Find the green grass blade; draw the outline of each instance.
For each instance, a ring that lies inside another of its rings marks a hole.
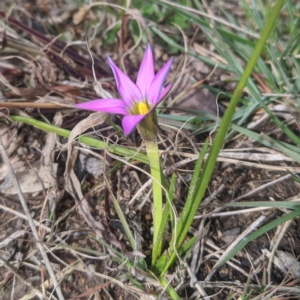
[[[164,288],[165,288],[172,300],[181,300],[182,298],[178,296],[177,292],[176,291],[171,285],[166,278],[165,278],[161,276],[158,278]]]
[[[215,268],[217,268],[223,265],[228,261],[241,250],[251,241],[267,232],[272,229],[275,228],[283,223],[293,219],[299,216],[300,216],[300,208],[299,208],[293,212],[287,214],[278,218],[278,219],[274,220],[260,228],[260,229],[254,232],[245,238],[244,237],[243,241],[238,244],[233,250],[217,264]]]
[[[170,250],[174,249],[174,244],[176,246],[177,240],[185,225],[187,219],[193,217],[194,214],[191,214],[191,210],[193,205],[193,201],[195,200],[195,194],[197,191],[199,185],[203,162],[204,164],[204,158],[207,152],[209,144],[207,140],[203,146],[195,165],[193,174],[189,189],[187,198],[182,212],[177,224],[175,224],[175,228],[173,230],[172,239],[170,245]],[[174,261],[176,257],[174,251],[169,260],[165,266],[164,270],[162,271],[161,275],[165,274],[165,273]]]
[[[167,223],[170,216],[170,218],[172,225],[172,229],[175,227],[173,227],[175,222],[173,213],[171,210],[171,206],[173,202],[175,192],[176,184],[176,180],[177,178],[175,174],[173,174],[171,180],[169,189],[168,194],[168,198],[166,202],[162,217],[161,225],[159,229],[158,236],[158,240],[161,241],[163,240],[163,237]],[[158,243],[152,246],[154,247],[153,252],[156,264],[155,267],[155,272],[159,273],[160,272],[161,272],[165,265],[165,258],[162,259],[161,256],[159,261],[157,262],[158,257],[159,253],[158,248]]]
[[[174,238],[176,238],[176,243],[186,223],[189,218],[193,217],[193,214],[191,214],[191,210],[193,206],[194,201],[198,202],[197,201],[197,198],[195,201],[195,196],[201,180],[204,162],[204,158],[208,151],[209,145],[208,140],[206,140],[202,148],[198,158],[195,165],[192,178],[189,189],[188,193],[183,210],[180,216],[177,226],[176,236],[173,236],[171,245],[174,245]]]
[[[109,152],[118,155],[131,158],[147,164],[149,163],[147,156],[143,154],[139,153],[134,150],[129,149],[125,147],[114,145],[107,144],[107,143],[97,139],[85,136],[81,136],[77,138],[79,142],[99,149],[105,149]],[[16,122],[21,122],[30,125],[47,132],[51,132],[63,137],[70,137],[71,131],[57,127],[53,125],[37,120],[33,118],[21,116],[10,116],[9,118]]]
[[[268,38],[274,28],[282,7],[285,1],[283,0],[278,0],[272,10],[272,12],[265,24],[265,27],[261,34],[261,36],[256,45],[252,55],[249,60],[238,84],[235,90],[222,120],[214,141],[206,163],[205,164],[203,174],[199,188],[194,199],[196,200],[192,205],[190,210],[191,214],[184,225],[183,229],[181,231],[181,225],[179,228],[179,237],[177,241],[177,247],[179,248],[182,244],[187,234],[193,220],[193,218],[199,207],[204,196],[213,172],[219,152],[223,145],[224,140],[236,107],[239,101],[242,92],[251,74],[258,59],[264,48]],[[170,260],[174,259],[176,257],[172,252]],[[172,262],[172,260],[167,266],[163,272],[165,272]]]
[[[296,146],[288,144],[289,143],[281,142],[277,141],[266,135],[262,134],[262,135],[245,128],[239,126],[234,124],[230,125],[235,131],[239,132],[264,145],[272,149],[279,151],[292,158],[296,161],[300,162],[300,148]]]

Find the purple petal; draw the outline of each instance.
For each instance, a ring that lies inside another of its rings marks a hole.
[[[108,56],[108,61],[112,70],[113,71],[117,86],[120,95],[122,99],[125,103],[127,107],[131,107],[133,101],[136,100],[142,100],[143,98],[139,89],[136,84],[133,83],[130,78],[126,75],[116,66],[112,60]]]
[[[158,103],[162,88],[166,77],[170,69],[172,62],[172,57],[156,75],[152,81],[151,84],[149,91],[148,97],[148,101],[150,102],[152,106],[154,106]]]
[[[78,104],[74,105],[78,108],[88,110],[105,112],[109,113],[127,115],[128,113],[125,107],[125,106],[124,102],[118,99],[98,99],[100,100],[95,100],[83,103]]]
[[[137,125],[146,115],[126,115],[122,120],[122,124],[125,136],[131,133]]]
[[[170,90],[172,85],[170,84],[168,85],[164,88],[160,94],[157,102],[156,105],[162,100],[169,91]]]
[[[148,44],[142,61],[140,67],[137,78],[136,83],[140,90],[143,96],[147,96],[150,86],[155,74],[154,73],[154,69],[153,56],[150,44]]]

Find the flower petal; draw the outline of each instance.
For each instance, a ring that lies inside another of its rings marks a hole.
[[[75,105],[77,108],[95,111],[107,112],[108,113],[118,114],[127,115],[128,113],[125,107],[125,105],[123,101],[118,99],[98,99],[100,100],[95,100],[83,103],[77,104]]]
[[[172,62],[172,57],[156,75],[152,81],[150,87],[148,96],[148,100],[152,106],[158,105],[157,104],[160,99],[159,97],[160,97],[161,92],[165,79],[170,69]]]
[[[150,86],[155,74],[154,75],[154,70],[153,55],[152,50],[150,44],[148,44],[142,61],[140,67],[137,78],[136,83],[144,97],[148,95],[148,93]]]
[[[137,125],[146,115],[126,115],[122,120],[122,124],[125,136],[131,133]]]
[[[132,104],[133,101],[136,101],[144,99],[143,98],[139,89],[136,84],[133,83],[130,78],[121,71],[114,63],[111,59],[112,58],[108,57],[108,61],[112,70],[113,71],[117,86],[120,95],[122,99],[125,103],[126,107],[130,108]]]
[[[154,106],[155,108],[156,104],[157,104],[161,101],[159,100],[162,100],[169,91],[171,89],[172,85],[170,84],[168,85],[164,88],[160,94],[157,102]]]

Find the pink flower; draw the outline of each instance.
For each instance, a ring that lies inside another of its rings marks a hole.
[[[122,124],[125,135],[130,134],[137,125],[150,113],[154,111],[156,107],[170,89],[172,85],[168,85],[163,89],[163,85],[170,68],[172,62],[171,58],[155,76],[154,69],[153,56],[151,47],[148,43],[137,77],[136,84],[116,66],[109,56],[108,61],[113,72],[116,82],[118,91],[121,99],[100,99],[94,100],[84,103],[77,104],[76,107],[88,110],[105,112],[124,115],[122,122]]]

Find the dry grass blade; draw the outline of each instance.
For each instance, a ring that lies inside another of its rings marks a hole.
[[[278,253],[277,248],[278,250],[279,245],[287,231],[293,221],[291,220],[277,227],[276,231],[270,245],[271,252],[270,253],[268,252],[269,261],[268,266],[268,281],[269,285],[271,283],[272,267],[272,263],[274,263],[278,268],[278,264],[276,264],[276,259],[275,255],[276,251]],[[288,257],[288,256],[289,255],[285,254],[286,257],[291,258],[287,259],[288,263],[286,265],[288,266],[284,269],[279,267],[280,270],[284,270],[286,272],[282,272],[285,274],[289,272],[293,275],[294,278],[299,278],[300,276],[300,271],[299,273],[300,268],[296,262],[296,259],[292,257],[292,258]],[[296,268],[292,269],[293,265]],[[286,208],[284,211],[287,212]],[[282,255],[283,258],[285,256],[283,255]],[[280,253],[283,251],[279,251]],[[265,255],[266,253],[263,252]]]
[[[212,257],[215,257],[220,260],[221,256],[218,252],[222,252],[222,250],[214,244],[212,240],[208,239],[209,240],[205,241],[205,250],[209,253],[205,258],[206,261]],[[237,270],[239,272],[246,277],[248,276],[247,272],[245,272],[242,268],[237,265],[239,263],[237,262],[233,263],[235,262],[228,261],[227,263],[233,268]],[[199,265],[200,267],[200,264]]]
[[[10,173],[11,175],[18,192],[19,199],[27,218],[27,220],[29,224],[38,248],[42,256],[48,272],[51,279],[53,281],[54,287],[57,293],[59,300],[63,300],[64,298],[60,287],[57,281],[49,260],[43,246],[43,243],[41,242],[33,220],[25,199],[22,192],[9,159],[4,148],[1,137],[0,138],[0,151],[2,158],[7,165],[9,166]]]
[[[248,235],[253,231],[262,223],[263,223],[266,218],[266,216],[261,216],[256,220],[241,234],[234,240],[222,255],[214,266],[211,272],[207,275],[206,280],[210,280],[216,270],[215,266],[217,266],[220,261],[225,257],[226,257],[229,252],[231,252],[232,248],[233,250],[237,244]]]
[[[26,215],[23,214],[15,210],[9,208],[0,204],[0,209],[11,214],[16,216],[21,219],[26,220],[27,220],[27,219]],[[39,226],[41,227],[48,232],[52,231],[46,226],[35,220],[32,221],[34,222],[35,226]]]
[[[270,264],[273,264],[272,263],[281,271],[287,276],[289,275],[287,274],[291,274],[293,278],[298,279],[300,278],[300,264],[298,260],[292,255],[291,254],[284,251],[276,250],[274,254],[274,255],[267,250],[263,248],[263,252],[270,260]]]
[[[107,114],[93,113],[85,119],[77,124],[72,131],[70,136],[68,140],[68,155],[66,164],[65,175],[65,179],[66,187],[75,199],[78,206],[80,212],[86,221],[96,232],[98,237],[101,238],[103,234],[100,232],[105,230],[102,224],[94,219],[91,214],[89,209],[87,199],[83,196],[80,183],[74,172],[73,168],[75,160],[74,161],[75,156],[72,150],[72,143],[75,138],[90,128],[94,128],[94,126],[100,125],[104,123]]]
[[[291,178],[292,176],[290,173],[279,178],[267,183],[260,186],[247,193],[244,194],[234,199],[232,202],[236,202],[241,200],[242,199],[246,198],[255,194],[262,190],[263,190],[271,186],[276,184],[287,180]]]
[[[51,45],[51,50],[52,49],[58,53],[64,52],[64,54],[81,65],[91,65],[91,63],[88,59],[81,55],[76,51],[70,48],[66,48],[64,44],[61,42],[54,41],[50,38],[38,31],[29,27],[25,24],[18,21],[14,18],[6,15],[4,12],[0,11],[0,18],[7,20],[8,24],[20,29],[34,37],[47,47]],[[74,70],[71,66],[63,60],[54,52],[48,51],[50,59],[53,59],[55,63],[57,62],[60,67],[66,67],[71,69],[69,70]],[[98,72],[103,70],[101,64],[97,64],[97,69],[96,71],[97,77],[102,77],[103,72]],[[91,71],[87,69],[83,69],[82,71],[91,75]],[[40,54],[40,47],[37,46],[34,50]],[[9,40],[15,45],[17,41],[13,38]],[[78,74],[79,78],[85,78],[75,70],[75,74]],[[24,45],[21,45],[21,50],[24,50]],[[45,54],[47,55],[47,50]]]
[[[70,172],[70,182],[66,184],[66,188],[67,188],[74,198],[78,206],[80,214],[83,216],[89,226],[91,226],[97,234],[98,239],[103,237],[102,231],[103,232],[105,231],[104,227],[101,222],[95,220],[91,213],[89,209],[89,206],[87,200],[83,195],[81,189],[81,185],[78,179],[75,174],[73,168]]]
[[[1,257],[0,260],[0,265],[4,266],[4,267],[12,273],[19,278],[29,286],[33,289],[32,296],[32,297],[25,299],[30,299],[34,297],[34,296],[38,296],[40,300],[41,299],[45,300],[50,299],[56,299],[54,300],[58,299],[52,295],[49,295],[50,298],[49,298],[45,296],[40,288],[36,286],[29,280],[25,278],[19,274],[19,270],[17,269],[9,263],[4,260]]]
[[[24,230],[18,230],[16,231],[8,237],[2,241],[0,243],[0,248],[2,248],[9,244],[12,241],[25,234],[26,231]]]

